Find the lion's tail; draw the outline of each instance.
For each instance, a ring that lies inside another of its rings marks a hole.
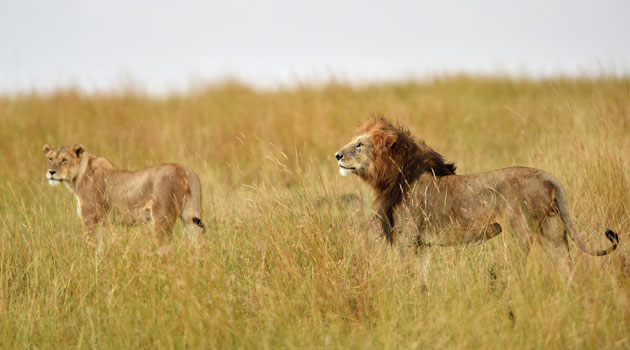
[[[556,192],[556,196],[554,200],[567,233],[580,249],[591,255],[598,256],[607,255],[616,249],[619,243],[619,239],[616,233],[609,229],[605,230],[605,237],[613,244],[609,247],[601,250],[594,250],[586,246],[577,232],[569,214],[569,210],[564,189],[560,182],[552,176],[550,174],[548,179],[553,186]]]

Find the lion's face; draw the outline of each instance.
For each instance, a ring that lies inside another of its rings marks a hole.
[[[64,181],[70,181],[76,177],[79,171],[81,158],[84,151],[83,145],[77,145],[70,147],[64,146],[52,147],[47,144],[42,148],[47,160],[48,169],[45,176],[51,186],[55,186]]]
[[[370,167],[373,144],[372,140],[369,134],[363,134],[356,137],[349,143],[337,152],[334,154],[338,162],[340,174],[343,176],[353,173],[358,175],[365,174]]]

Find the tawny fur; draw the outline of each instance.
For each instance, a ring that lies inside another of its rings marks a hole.
[[[135,172],[118,169],[109,160],[85,152],[83,145],[52,147],[46,144],[43,149],[48,162],[47,179],[52,186],[64,182],[77,200],[78,212],[81,217],[84,231],[89,235],[94,232],[95,226],[105,218],[106,214],[125,225],[131,225],[150,222],[161,240],[170,238],[173,226],[178,217],[182,220],[187,231],[204,231],[201,219],[201,191],[199,178],[193,171],[179,164],[163,164],[147,169]]]
[[[606,236],[613,244],[604,250],[593,250],[588,248],[579,237],[569,215],[567,201],[563,187],[555,177],[539,169],[520,167],[512,167],[489,172],[463,175],[455,175],[455,165],[444,161],[443,157],[424,143],[417,143],[406,129],[394,126],[383,118],[369,120],[359,129],[358,136],[336,153],[342,175],[353,172],[370,185],[375,193],[375,206],[383,233],[389,242],[395,242],[396,218],[405,218],[402,224],[411,226],[416,235],[414,239],[418,246],[467,244],[484,241],[497,235],[507,228],[516,235],[523,249],[528,251],[534,235],[539,235],[547,248],[554,252],[568,253],[567,234],[584,251],[593,255],[605,255],[617,248],[618,236],[610,230],[606,231]]]

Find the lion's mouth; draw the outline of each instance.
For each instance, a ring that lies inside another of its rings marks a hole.
[[[342,176],[346,176],[352,172],[356,170],[356,168],[352,167],[348,167],[344,166],[340,163],[338,163],[339,167],[339,171]]]

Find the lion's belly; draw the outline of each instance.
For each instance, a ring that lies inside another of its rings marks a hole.
[[[501,232],[501,228],[496,217],[491,215],[486,215],[466,220],[455,220],[447,216],[434,216],[425,219],[424,215],[409,215],[412,214],[408,212],[397,215],[395,222],[399,223],[396,229],[404,236],[406,240],[411,239],[418,242],[429,245],[455,245],[480,242],[489,239]]]
[[[408,197],[397,211],[399,216],[395,221],[403,226],[400,230],[407,234],[411,233],[416,239],[424,244],[435,245],[455,245],[479,242],[490,238],[501,232],[501,226],[497,223],[501,214],[497,204],[498,198],[495,191],[490,190],[477,192],[474,196],[464,195],[453,189],[448,190],[439,188],[432,185],[421,188],[423,192],[417,192]],[[465,201],[452,201],[456,197],[469,199]],[[433,200],[424,200],[429,197]]]
[[[427,228],[419,233],[421,241],[422,242],[429,245],[441,245],[445,246],[452,245],[470,244],[475,243],[482,242],[493,237],[502,232],[502,226],[495,222],[494,223],[475,225],[471,225],[466,227],[459,225],[448,225],[439,227]]]

